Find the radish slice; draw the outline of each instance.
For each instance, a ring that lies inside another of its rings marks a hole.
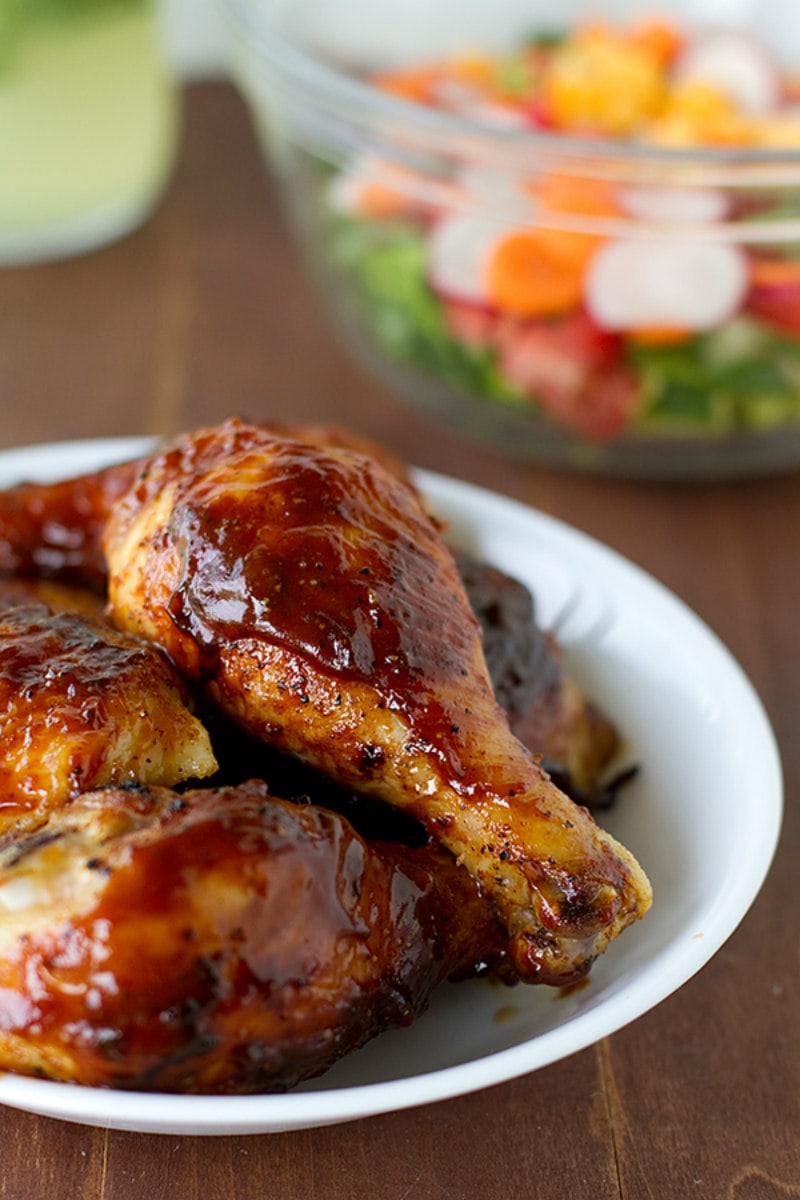
[[[722,190],[707,188],[697,188],[641,186],[622,187],[618,192],[617,199],[622,209],[629,215],[641,221],[695,223],[711,223],[724,219],[730,211],[729,197]]]
[[[521,176],[500,167],[486,167],[468,164],[460,167],[455,174],[456,182],[471,196],[493,204],[498,202],[525,199],[529,216],[533,203],[530,191]]]
[[[752,115],[760,115],[772,111],[779,103],[781,90],[779,70],[764,46],[746,33],[732,29],[719,29],[697,35],[686,47],[675,66],[676,79],[702,82],[718,87],[745,112]]]
[[[363,193],[367,177],[357,167],[340,171],[331,181],[327,191],[328,203],[335,212],[345,215],[361,215],[363,204]]]
[[[585,299],[588,310],[595,320],[605,329],[622,330],[649,327],[679,328],[696,331],[712,328],[731,317],[743,301],[747,290],[748,276],[745,256],[737,247],[721,244],[695,245],[617,241],[607,243],[598,250],[591,263],[585,284]]]
[[[481,101],[462,111],[462,115],[478,124],[496,129],[501,132],[506,130],[511,132],[530,129],[530,122],[525,114],[509,105],[485,101]]]
[[[489,299],[486,276],[487,264],[496,245],[509,231],[509,227],[488,219],[462,214],[452,214],[444,217],[433,226],[428,243],[428,275],[431,286],[443,296],[466,303],[486,305]]]
[[[373,216],[387,215],[409,209],[413,204],[413,191],[418,179],[410,170],[388,160],[372,155],[364,155],[355,159],[334,177],[328,188],[328,202],[335,211],[346,215]]]
[[[466,202],[479,206],[482,210],[522,221],[529,221],[537,206],[523,176],[501,167],[492,168],[474,165],[463,165],[455,174],[454,181]]]

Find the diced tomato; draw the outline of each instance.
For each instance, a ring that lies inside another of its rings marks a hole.
[[[578,392],[592,368],[590,363],[581,355],[570,353],[559,325],[551,326],[545,323],[504,320],[498,328],[497,346],[499,353],[499,369],[504,378],[517,390],[540,398],[570,396]]]
[[[605,440],[619,434],[627,425],[639,399],[639,384],[623,364],[623,339],[620,335],[600,329],[583,310],[556,321],[533,321],[501,315],[484,305],[446,300],[443,311],[449,332],[463,344],[472,348],[490,348],[496,351],[499,372],[511,387],[537,401],[556,424],[594,440]]]
[[[636,378],[626,368],[618,367],[610,370],[596,372],[590,377],[580,395],[569,409],[560,413],[550,412],[554,419],[560,417],[563,424],[586,437],[596,441],[608,440],[619,435],[628,425],[639,403],[640,387]]]
[[[622,364],[622,340],[619,335],[602,330],[582,311],[556,322],[528,322],[500,319],[495,332],[499,370],[512,386],[538,400],[556,423],[594,439],[604,439],[614,436],[624,428],[638,400],[638,384]]]
[[[751,314],[783,331],[800,337],[800,293],[792,297],[783,295],[764,293],[754,293],[749,301],[748,309]]]
[[[443,305],[444,317],[448,330],[456,340],[473,349],[481,349],[490,345],[494,340],[498,319],[497,315],[489,308],[481,305],[453,300],[444,300]]]
[[[549,374],[546,363],[557,365],[557,374],[581,379],[593,370],[607,367],[618,363],[622,354],[622,340],[618,334],[601,329],[584,311],[580,310],[558,321],[527,321],[508,319],[499,321],[495,339],[503,361],[513,362],[515,375],[520,381],[526,378],[532,381],[531,386],[544,374]]]
[[[552,109],[545,97],[536,96],[524,101],[519,107],[526,118],[534,127],[553,131],[555,124]]]
[[[751,270],[751,287],[746,308],[751,314],[783,331],[800,336],[800,263],[794,260],[764,257],[753,259]]]
[[[439,64],[425,64],[421,66],[378,73],[371,80],[379,89],[404,99],[423,104],[430,104],[437,84],[441,81],[442,69]]]

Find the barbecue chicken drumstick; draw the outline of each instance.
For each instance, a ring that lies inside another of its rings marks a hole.
[[[558,984],[581,975],[612,938],[648,908],[650,885],[633,857],[558,789],[511,732],[492,692],[482,651],[480,630],[467,601],[454,561],[412,487],[361,450],[231,421],[186,437],[149,459],[114,508],[104,532],[111,616],[121,628],[160,643],[185,676],[199,685],[212,702],[250,732],[310,763],[347,786],[371,793],[415,815],[489,895],[507,932],[509,956],[521,979]]]
[[[416,849],[366,843],[342,817],[323,809],[275,800],[261,781],[232,788],[207,788],[178,795],[164,788],[88,793],[53,815],[45,829],[0,844],[0,1068],[83,1084],[182,1092],[245,1092],[282,1090],[322,1070],[381,1030],[410,1022],[445,976],[473,967],[475,949],[498,940],[491,910],[470,877],[433,844]]]

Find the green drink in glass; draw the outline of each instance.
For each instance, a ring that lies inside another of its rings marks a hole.
[[[76,254],[112,240],[135,228],[154,207],[170,174],[177,139],[178,93],[163,54],[156,0],[0,0],[0,266]]]

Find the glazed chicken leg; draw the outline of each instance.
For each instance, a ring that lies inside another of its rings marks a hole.
[[[446,975],[472,968],[477,947],[489,947],[496,938],[492,912],[469,877],[432,845],[416,849],[368,844],[336,813],[274,799],[261,781],[234,788],[209,788],[179,795],[161,788],[88,793],[52,817],[46,829],[0,845],[0,1068],[83,1084],[187,1092],[242,1092],[282,1090],[323,1069],[380,1031],[410,1022]]]
[[[92,616],[68,611],[56,612],[42,602],[21,603],[0,592],[0,832],[36,828],[54,811],[82,792],[107,784],[142,783],[170,785],[211,775],[218,768],[206,728],[188,708],[184,684],[158,647],[120,632]]]
[[[233,421],[189,436],[146,461],[129,491],[115,505],[104,535],[111,613],[119,627],[156,641],[221,710],[250,732],[311,763],[347,786],[366,791],[412,813],[485,890],[507,932],[509,957],[524,980],[558,983],[580,976],[612,937],[648,909],[649,883],[633,857],[558,789],[512,734],[494,697],[482,652],[480,630],[467,601],[454,561],[413,489],[375,459],[349,446],[326,444]]]

